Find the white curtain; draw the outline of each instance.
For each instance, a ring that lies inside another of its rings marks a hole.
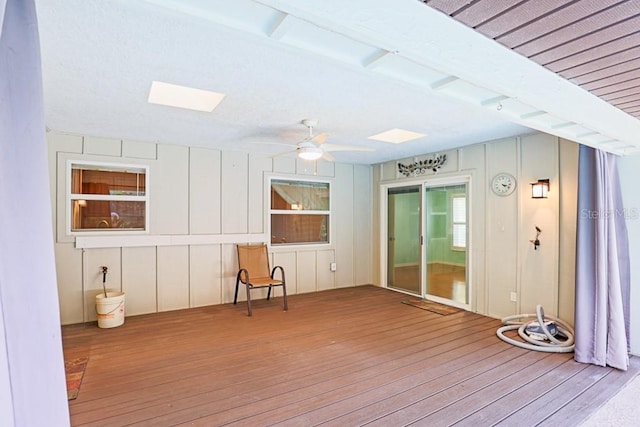
[[[575,361],[613,367],[626,371],[629,364],[629,319],[630,273],[628,239],[625,221],[626,212],[623,205],[615,155],[581,145],[579,165],[577,239],[576,262]]]
[[[64,426],[69,424],[55,269],[47,150],[46,146],[39,43],[35,4],[34,0],[0,0],[0,273],[0,426]]]

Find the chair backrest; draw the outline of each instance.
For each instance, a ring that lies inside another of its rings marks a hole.
[[[267,244],[263,244],[251,245],[237,245],[239,268],[247,270],[250,278],[254,279],[263,278],[270,278],[269,256],[268,258]]]

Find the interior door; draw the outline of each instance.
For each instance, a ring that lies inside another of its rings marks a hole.
[[[425,244],[426,298],[462,306],[469,304],[469,292],[467,276],[468,209],[467,194],[467,183],[431,187],[425,184]]]
[[[388,239],[387,246],[387,286],[393,288],[422,296],[421,276],[421,186],[415,184],[414,186],[398,187],[389,188],[387,192],[387,235]]]

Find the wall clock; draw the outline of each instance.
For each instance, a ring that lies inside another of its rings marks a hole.
[[[494,193],[500,196],[507,196],[513,193],[516,187],[516,180],[514,176],[508,173],[499,173],[494,176],[491,182],[491,188]]]

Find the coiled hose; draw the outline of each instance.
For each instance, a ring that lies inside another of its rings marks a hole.
[[[496,333],[499,338],[504,341],[513,345],[523,348],[536,351],[558,353],[566,353],[574,351],[574,331],[571,326],[559,319],[552,316],[545,316],[542,306],[538,305],[536,309],[536,314],[525,314],[509,316],[502,319],[503,326],[498,329]],[[549,341],[543,341],[532,338],[525,331],[528,326],[533,324],[535,321],[542,330]],[[556,323],[559,334],[555,335],[550,332],[545,321],[552,321]],[[516,339],[506,336],[504,332],[518,330],[518,334],[525,342]],[[556,335],[561,335],[564,339],[558,339]],[[536,319],[531,321],[526,322],[525,319]]]

